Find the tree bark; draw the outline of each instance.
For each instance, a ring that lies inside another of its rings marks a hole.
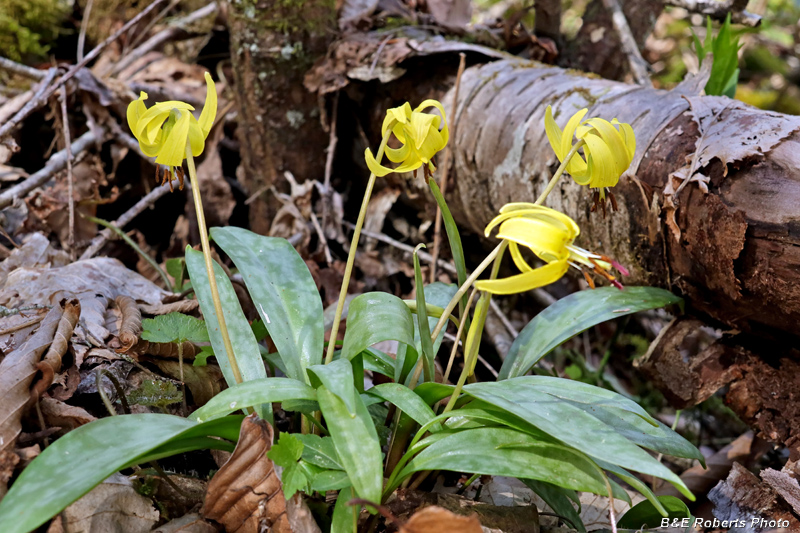
[[[603,4],[603,0],[593,0],[587,7],[583,17],[583,23],[575,39],[571,42],[559,64],[564,65],[580,65],[583,70],[601,75],[605,78],[619,80],[629,71],[628,62],[620,59],[621,43],[612,23],[611,15]],[[663,2],[659,0],[625,0],[620,2],[636,43],[642,49],[647,36],[651,33],[656,20],[663,10]]]
[[[322,179],[326,158],[315,149],[326,144],[328,135],[320,125],[320,110],[316,96],[303,88],[303,77],[315,61],[326,53],[336,27],[336,9],[334,0],[226,0],[231,41],[231,50],[239,114],[239,138],[241,145],[243,175],[239,178],[250,194],[261,192],[260,196],[250,204],[250,225],[254,231],[267,235],[276,208],[275,199],[267,192],[269,188],[283,181],[283,173],[288,170],[299,179]]]
[[[605,217],[600,213],[589,213],[591,191],[564,177],[546,203],[576,219],[581,228],[580,245],[614,257],[632,271],[628,282],[675,288],[685,295],[692,310],[738,331],[770,335],[797,334],[800,318],[800,203],[799,118],[735,105],[737,115],[726,115],[726,98],[694,97],[691,101],[722,107],[716,122],[728,136],[705,148],[704,157],[712,161],[701,171],[710,177],[707,195],[693,182],[679,194],[676,222],[680,237],[668,228],[663,193],[669,176],[692,160],[699,134],[686,97],[697,88],[686,85],[669,92],[617,83],[531,63],[507,60],[467,69],[463,77],[457,110],[458,133],[451,141],[454,164],[449,201],[456,217],[471,230],[479,233],[506,202],[533,201],[544,188],[558,163],[543,132],[545,106],[552,105],[557,122],[563,125],[575,111],[588,106],[589,115],[630,122],[637,134],[637,153],[630,171],[613,190],[620,210]],[[756,144],[749,157],[721,164],[732,155],[723,148],[737,146],[749,142]],[[757,125],[775,120],[782,125],[770,138],[757,132]],[[452,109],[452,90],[443,96],[445,109]]]

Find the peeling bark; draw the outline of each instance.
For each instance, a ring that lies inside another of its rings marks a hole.
[[[545,107],[552,104],[557,122],[562,125],[573,112],[588,106],[590,115],[630,122],[637,133],[637,153],[630,176],[624,176],[614,190],[620,209],[607,217],[589,212],[590,192],[565,177],[546,201],[548,205],[573,217],[582,229],[579,245],[611,255],[632,270],[628,284],[644,284],[681,289],[692,310],[738,330],[762,334],[780,330],[796,335],[800,314],[800,226],[800,146],[800,118],[788,117],[780,142],[741,161],[730,162],[727,169],[714,157],[703,172],[710,177],[708,195],[692,183],[680,193],[676,222],[682,233],[679,240],[666,228],[666,215],[660,211],[668,177],[692,159],[699,130],[682,95],[695,89],[688,86],[669,92],[621,84],[523,61],[500,61],[468,69],[463,76],[456,119],[461,126],[452,142],[454,153],[454,178],[449,201],[455,216],[468,228],[479,233],[504,204],[513,201],[533,201],[544,188],[557,165],[543,128]],[[773,115],[756,109],[737,109],[737,120],[765,120]],[[746,127],[730,137],[729,143],[743,143],[749,134]],[[451,92],[444,95],[445,109],[452,109]]]

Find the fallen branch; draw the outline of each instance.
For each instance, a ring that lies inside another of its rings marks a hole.
[[[111,74],[117,74],[151,51],[161,46],[166,43],[174,40],[186,32],[186,26],[197,21],[209,16],[217,11],[218,7],[216,1],[209,4],[193,12],[184,17],[177,19],[167,28],[154,35],[132,51],[119,61],[111,70]]]
[[[47,99],[46,94],[50,85],[57,74],[58,68],[51,68],[46,72],[39,85],[34,93],[32,98],[7,122],[0,128],[0,139],[9,134],[14,127],[21,122],[34,111],[43,105]]]
[[[153,190],[142,198],[133,206],[124,213],[115,221],[111,224],[120,230],[147,208],[152,207],[156,201],[170,191],[170,184],[163,184]],[[89,246],[81,255],[80,260],[88,259],[92,257],[101,249],[114,233],[112,229],[105,229],[96,236],[91,242]],[[0,196],[0,202],[2,201],[2,196]]]
[[[649,86],[653,86],[648,73],[649,66],[642,56],[635,39],[632,33],[625,15],[623,12],[618,0],[603,0],[603,5],[611,12],[611,20],[621,43],[621,47],[627,58],[631,74],[638,85]]]
[[[68,150],[64,149],[54,154],[43,168],[21,182],[3,191],[0,195],[0,209],[4,208],[12,204],[16,199],[20,199],[29,192],[54,178],[55,174],[65,169],[67,165],[68,155]],[[85,133],[73,142],[69,147],[69,151],[74,156],[82,152],[100,140],[91,130]]]
[[[709,16],[713,19],[723,21],[730,12],[732,22],[744,25],[750,27],[756,27],[760,25],[761,21],[761,16],[746,11],[747,0],[726,0],[722,1],[716,0],[665,0],[665,3],[677,7],[683,8],[690,12]]]

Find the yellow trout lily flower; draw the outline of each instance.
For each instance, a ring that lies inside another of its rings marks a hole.
[[[522,273],[502,279],[475,281],[475,288],[495,294],[515,294],[550,284],[561,278],[571,266],[581,271],[589,283],[594,289],[594,283],[589,274],[593,272],[605,278],[615,286],[622,290],[622,286],[609,271],[613,266],[624,275],[628,274],[626,269],[608,257],[590,252],[572,244],[580,232],[579,226],[569,217],[550,208],[530,203],[509,203],[502,208],[499,215],[488,224],[484,232],[487,238],[495,227],[499,226],[497,237],[509,241],[509,251],[515,264]],[[546,264],[537,268],[531,267],[521,254],[520,245],[529,249]]]
[[[610,122],[600,118],[583,119],[588,110],[584,108],[573,115],[567,123],[563,131],[556,125],[550,105],[546,108],[545,123],[546,133],[551,146],[560,161],[563,162],[573,147],[573,135],[580,141],[584,141],[583,150],[586,158],[577,153],[573,154],[565,169],[578,184],[598,189],[599,197],[604,198],[606,189],[617,184],[621,175],[628,169],[633,159],[636,147],[635,135],[630,125],[614,119]]]
[[[392,172],[400,173],[414,171],[426,164],[431,172],[436,170],[432,160],[433,156],[443,149],[449,140],[449,132],[442,104],[435,100],[430,99],[424,101],[412,111],[410,104],[406,103],[399,107],[388,110],[382,126],[382,135],[385,136],[390,130],[403,146],[397,149],[387,147],[385,151],[387,158],[394,163],[401,163],[398,167],[394,169],[380,165],[368,148],[365,153],[366,163],[371,172],[380,178]],[[440,112],[441,116],[422,112],[429,107],[434,107]]]
[[[183,186],[181,166],[186,156],[187,142],[193,156],[198,156],[202,153],[206,139],[216,118],[217,108],[217,95],[215,85],[209,73],[205,72],[207,88],[205,104],[198,120],[191,112],[195,107],[180,101],[169,101],[157,103],[148,109],[144,102],[149,96],[144,92],[140,92],[140,98],[130,103],[127,109],[127,121],[132,132],[139,142],[139,146],[145,155],[156,158],[155,162],[168,168],[179,175]]]

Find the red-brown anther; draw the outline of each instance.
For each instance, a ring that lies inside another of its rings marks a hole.
[[[611,203],[613,211],[616,212],[618,211],[618,208],[616,200],[614,195],[609,189],[608,193],[607,193]]]

